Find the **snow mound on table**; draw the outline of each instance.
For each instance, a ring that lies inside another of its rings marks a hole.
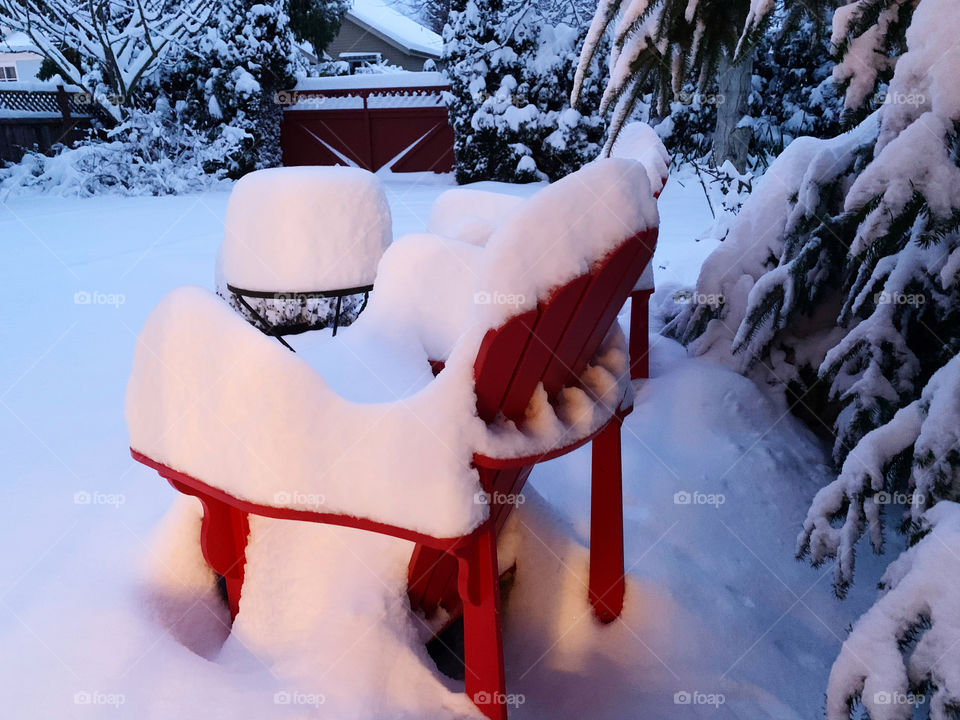
[[[127,422],[134,450],[250,502],[366,517],[441,537],[467,533],[485,518],[485,508],[472,500],[479,489],[476,472],[471,466],[471,442],[464,440],[479,433],[472,382],[472,365],[478,343],[463,342],[463,353],[453,352],[445,372],[426,387],[399,402],[362,404],[343,399],[302,359],[252,327],[209,291],[185,286],[167,295],[149,317],[137,343],[127,397]]]
[[[433,204],[427,228],[430,233],[478,246],[485,245],[496,228],[523,204],[523,199],[513,195],[469,188],[454,188],[441,194]]]
[[[359,168],[329,167],[288,167],[262,170],[244,176],[234,187],[226,212],[224,240],[218,256],[218,270],[225,282],[240,288],[262,291],[300,292],[344,289],[373,284],[378,261],[391,240],[391,214],[384,191],[375,175]]]
[[[610,157],[631,159],[639,162],[646,168],[651,190],[655,195],[659,195],[665,184],[669,172],[670,156],[662,141],[653,128],[644,122],[631,122],[622,128],[611,150]]]
[[[658,226],[659,218],[655,200],[650,192],[646,169],[639,163],[631,160],[608,158],[594,162],[543,189],[528,200],[501,226],[494,232],[486,246],[483,293],[485,322],[495,328],[511,316],[536,308],[537,300],[549,296],[549,291],[589,271],[591,263],[601,259],[637,233]]]

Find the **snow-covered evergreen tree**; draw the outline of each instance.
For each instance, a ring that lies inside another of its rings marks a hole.
[[[446,98],[455,135],[456,176],[459,183],[484,179],[523,182],[541,179],[558,179],[597,157],[604,133],[603,121],[594,114],[584,114],[569,107],[568,102],[582,33],[569,13],[548,13],[542,6],[527,0],[468,0],[452,11],[450,22],[444,29],[444,62],[452,87]],[[595,62],[588,86],[586,104],[599,101],[599,73]]]
[[[844,88],[846,113],[861,121],[854,129],[831,140],[798,139],[780,156],[732,226],[725,242],[705,263],[698,281],[698,295],[720,300],[684,308],[666,328],[694,349],[728,359],[757,377],[784,388],[794,409],[816,429],[832,436],[839,478],[816,496],[798,540],[798,550],[818,563],[836,557],[835,585],[841,595],[852,579],[855,547],[866,530],[875,548],[883,545],[883,513],[902,510],[902,528],[914,532],[929,522],[956,527],[955,512],[937,504],[960,499],[960,96],[954,73],[960,64],[960,6],[953,0],[857,0],[835,12],[833,41],[841,56],[833,77]],[[948,579],[925,573],[923,582],[905,582],[919,563],[929,567],[938,550],[925,540],[890,567],[892,589],[877,605],[896,604],[896,615],[871,610],[857,625],[835,667],[828,698],[828,715],[839,720],[860,700],[872,717],[910,718],[911,704],[880,709],[872,694],[904,690],[934,693],[925,711],[937,719],[958,708],[956,661],[926,652],[944,637],[960,634],[960,614],[935,611],[924,595],[949,595]],[[886,638],[883,652],[897,650],[896,661],[877,663],[867,672],[850,669],[864,637]],[[956,532],[933,533],[960,557]],[[905,673],[901,653],[909,655]]]
[[[280,164],[279,136],[282,106],[277,100],[276,93],[294,86],[296,72],[303,62],[293,46],[294,39],[288,16],[288,0],[222,0],[197,43],[168,68],[161,82],[161,92],[188,104],[190,123],[205,133],[211,142],[224,135],[234,140],[232,150],[220,160],[210,162],[209,172],[223,167],[231,178],[255,170]]]
[[[343,16],[352,4],[347,0],[289,0],[288,12],[290,19],[290,26],[297,40],[310,43],[318,57],[330,42],[336,37],[340,29]]]
[[[804,135],[831,137],[841,132],[841,102],[831,76],[832,69],[829,24],[831,10],[798,12],[795,5],[779,0],[771,14],[771,19],[753,51],[753,76],[740,123],[751,127],[748,170],[755,173],[759,172],[795,138]],[[712,150],[718,105],[725,100],[714,82],[702,92],[689,79],[671,100],[666,117],[657,117],[655,111],[656,96],[650,87],[639,99],[634,112],[642,120],[656,125],[661,138],[675,159],[702,165]],[[713,175],[717,171],[704,168]]]
[[[705,95],[714,83],[719,83],[718,94],[725,100],[719,107],[714,143],[716,165],[734,156],[744,164],[749,140],[749,126],[740,126],[739,121],[746,113],[746,100],[750,90],[752,46],[762,34],[775,0],[601,0],[585,40],[572,94],[572,102],[576,106],[589,65],[608,32],[612,29],[612,47],[609,78],[601,103],[601,112],[613,109],[607,150],[633,111],[638,100],[653,86],[659,116],[667,115],[670,100],[682,94],[687,80],[692,80],[697,92]]]

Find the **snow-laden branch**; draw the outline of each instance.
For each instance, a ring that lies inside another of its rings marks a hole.
[[[857,621],[832,668],[827,691],[826,713],[828,720],[847,720],[855,702],[859,701],[871,718],[891,720],[910,720],[916,706],[928,703],[929,717],[935,719],[954,717],[960,702],[960,669],[956,662],[956,648],[960,638],[960,595],[957,584],[960,568],[960,505],[944,501],[926,513],[924,523],[931,532],[889,566],[880,583],[883,595],[872,608]]]
[[[139,82],[174,47],[201,30],[210,15],[215,0],[186,0],[176,3],[158,0],[0,0],[0,22],[28,35],[43,55],[53,61],[67,80],[94,96],[116,120],[123,119],[123,108],[137,92]]]

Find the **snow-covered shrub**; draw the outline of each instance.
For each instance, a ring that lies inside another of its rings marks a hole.
[[[133,109],[129,111],[127,119],[108,132],[106,140],[88,140],[71,149],[61,146],[51,155],[28,151],[19,163],[0,170],[0,200],[23,193],[43,192],[64,196],[92,196],[108,193],[131,195],[164,195],[205,190],[221,182],[225,174],[223,170],[210,173],[204,169],[215,165],[218,159],[236,151],[247,139],[243,131],[231,130],[222,133],[211,141],[193,129],[184,121],[184,107],[173,108],[162,98],[154,111],[148,113]]]
[[[539,6],[519,0],[468,0],[453,12],[444,31],[444,61],[451,87],[446,99],[455,136],[456,177],[460,183],[489,179],[513,182],[526,182],[545,178],[555,181],[598,156],[604,133],[603,121],[588,109],[599,100],[598,72],[595,60],[583,113],[570,107],[567,99],[572,86],[578,47],[584,34],[572,17],[546,14]]]
[[[954,78],[960,62],[960,6],[950,0],[858,0],[835,13],[833,41],[843,53],[833,78],[845,88],[845,106],[850,116],[865,117],[856,128],[832,140],[796,139],[774,163],[732,227],[725,243],[706,261],[698,281],[698,297],[719,298],[718,302],[686,306],[665,329],[699,352],[710,352],[785,390],[793,408],[818,431],[831,436],[840,478],[817,494],[799,538],[798,550],[818,563],[837,557],[836,588],[841,595],[852,579],[854,549],[866,528],[876,549],[883,543],[883,510],[909,505],[903,527],[912,529],[937,502],[960,500],[960,359],[960,92]],[[930,618],[941,633],[960,633],[957,615]],[[908,718],[912,709],[908,705],[871,711],[871,717]],[[933,664],[933,675],[957,671],[942,657]],[[911,690],[920,691],[930,673],[909,676]],[[902,676],[886,675],[884,690],[896,689]],[[827,703],[837,719],[845,702],[833,698]],[[936,701],[928,707],[932,717],[945,717]],[[868,613],[863,623],[877,622],[882,613]]]
[[[287,12],[288,0],[226,0],[218,4],[209,22],[192,47],[188,48],[165,70],[158,82],[158,93],[186,104],[185,121],[203,134],[209,144],[225,134],[242,137],[229,154],[211,158],[205,168],[211,173],[223,168],[229,177],[237,178],[253,170],[280,165],[279,137],[282,108],[276,97],[277,92],[294,87],[296,72],[304,62],[296,50]]]

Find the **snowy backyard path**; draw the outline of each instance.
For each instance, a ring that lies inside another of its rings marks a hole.
[[[175,495],[155,474],[130,460],[122,410],[135,339],[148,313],[166,292],[184,283],[212,286],[214,253],[220,241],[227,192],[184,197],[15,200],[0,206],[2,352],[0,356],[0,604],[0,715],[12,718],[155,718],[335,717],[325,707],[276,703],[276,688],[261,666],[236,675],[186,649],[145,609],[141,579],[150,553],[150,537]],[[810,434],[742,377],[702,359],[689,359],[677,344],[656,336],[652,359],[652,380],[642,384],[624,433],[626,552],[631,579],[623,622],[601,629],[588,617],[585,595],[589,457],[588,449],[537,468],[526,505],[519,509],[504,542],[518,558],[519,576],[506,605],[507,691],[524,695],[514,718],[819,718],[829,667],[850,624],[871,600],[879,565],[863,553],[852,597],[841,603],[832,597],[829,566],[815,570],[793,560],[794,539],[810,497],[823,483],[822,451]],[[664,218],[655,266],[660,293],[694,282],[700,262],[713,245],[692,240],[711,220],[698,183],[670,181],[659,205]],[[430,205],[449,181],[432,177],[388,183],[396,235],[424,229]],[[427,696],[422,707],[392,712],[396,681],[387,687],[347,688],[357,698],[352,718],[450,717],[464,705]]]

